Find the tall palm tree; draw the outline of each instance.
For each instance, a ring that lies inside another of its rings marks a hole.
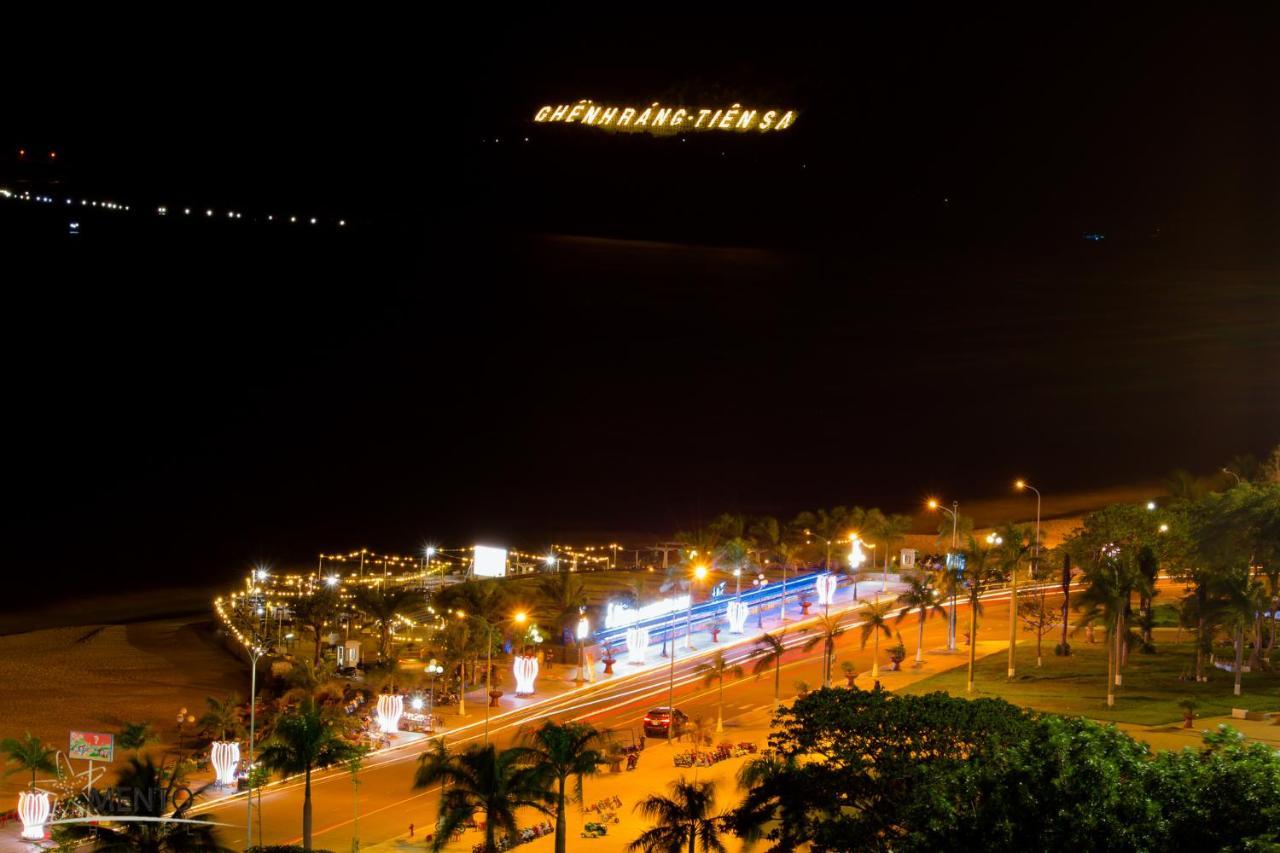
[[[1016,675],[1017,614],[1018,610],[1017,585],[1017,575],[1023,560],[1031,551],[1033,546],[1033,536],[1030,528],[1010,523],[998,528],[994,534],[996,542],[995,555],[1001,573],[1010,578],[1010,622],[1007,677],[1011,681]]]
[[[31,776],[30,788],[34,790],[37,772],[57,773],[55,761],[57,750],[46,746],[28,731],[23,738],[7,738],[0,742],[0,754],[5,755],[6,763],[14,765],[5,772],[6,777],[19,772],[30,772]]]
[[[704,686],[708,686],[717,681],[719,685],[719,695],[717,713],[716,732],[723,732],[724,679],[727,674],[739,679],[743,674],[743,668],[739,665],[731,665],[727,661],[722,650],[718,650],[711,660],[700,664],[696,667],[695,671],[703,676]]]
[[[516,817],[519,809],[530,807],[549,814],[555,797],[547,789],[547,772],[535,763],[532,751],[521,746],[499,751],[493,744],[476,744],[444,761],[421,764],[415,774],[413,786],[417,790],[439,783],[449,785],[442,795],[441,809],[432,849],[439,851],[461,824],[478,813],[485,814],[484,853],[497,853],[497,833],[500,829],[513,837],[517,832]]]
[[[965,556],[966,562],[963,581],[968,592],[970,612],[969,656],[967,684],[967,693],[972,694],[974,689],[974,673],[976,657],[978,618],[981,606],[981,596],[988,584],[998,579],[1000,575],[993,562],[992,547],[987,543],[969,535]]]
[[[780,631],[776,634],[763,633],[756,639],[757,645],[751,654],[757,658],[753,668],[753,673],[758,679],[770,666],[774,666],[774,703],[775,709],[780,701],[780,674],[782,658],[786,648],[784,642],[785,631]]]
[[[267,767],[285,777],[302,773],[305,778],[303,809],[303,846],[305,850],[311,850],[312,822],[312,771],[350,761],[358,752],[356,747],[344,738],[340,719],[317,705],[314,699],[306,698],[295,711],[282,715],[276,722],[272,736],[263,746],[259,759]]]
[[[316,590],[310,596],[298,599],[293,607],[294,619],[311,633],[315,642],[313,664],[318,666],[321,658],[323,632],[326,624],[338,618],[339,604],[336,592],[326,586]]]
[[[240,705],[242,701],[238,694],[233,692],[221,699],[214,697],[206,697],[207,711],[198,721],[201,733],[217,741],[227,741],[239,738],[244,732]]]
[[[786,597],[786,584],[787,570],[798,568],[801,564],[804,544],[784,541],[777,547],[776,552],[782,568],[782,589],[779,608],[780,620],[785,621]]]
[[[603,750],[605,739],[602,733],[589,724],[573,721],[561,723],[546,719],[538,728],[524,732],[524,743],[532,751],[530,756],[535,766],[542,768],[554,782],[554,798],[556,814],[556,828],[555,847],[556,853],[565,853],[567,842],[566,787],[570,775],[575,778],[574,798],[580,802],[583,798],[583,778],[594,774],[608,760]]]
[[[823,678],[825,687],[830,687],[832,663],[835,649],[835,641],[846,630],[839,623],[839,619],[823,616],[820,620],[817,632],[806,641],[803,650],[807,652],[811,650],[819,644],[823,644]]]
[[[409,590],[388,588],[380,583],[371,586],[361,587],[356,591],[355,598],[356,606],[379,625],[379,656],[381,661],[388,662],[390,655],[392,628],[400,610],[410,599],[413,595]]]
[[[923,632],[926,620],[931,612],[946,616],[946,611],[941,602],[938,592],[925,575],[911,575],[908,580],[908,586],[896,599],[894,603],[902,608],[895,621],[901,622],[914,610],[919,614],[918,625],[917,647],[915,659],[916,663],[922,663]]]
[[[884,570],[887,575],[892,559],[893,548],[902,541],[913,525],[913,517],[902,514],[891,514],[885,518],[879,530],[879,537],[878,541],[884,549],[883,562]]]
[[[588,602],[584,581],[579,574],[562,571],[556,573],[539,576],[536,589],[537,603],[534,609],[535,616],[540,621],[554,625],[557,637],[562,637],[564,631],[575,627],[582,608],[586,606]]]
[[[769,557],[775,556],[777,547],[783,542],[782,529],[777,519],[771,516],[762,516],[752,521],[747,530],[747,538],[760,564],[764,565]]]
[[[715,813],[715,781],[689,782],[682,777],[670,785],[671,797],[653,794],[637,803],[634,809],[655,826],[643,833],[627,846],[627,850],[649,853],[695,853],[699,849],[705,853],[725,853],[726,848],[719,836],[724,828],[724,816]]]
[[[863,605],[860,612],[863,622],[861,629],[861,648],[865,649],[868,639],[874,638],[872,677],[874,679],[879,676],[878,666],[879,638],[881,633],[888,637],[892,638],[892,632],[888,625],[888,620],[894,606],[893,602],[887,601],[873,601]]]

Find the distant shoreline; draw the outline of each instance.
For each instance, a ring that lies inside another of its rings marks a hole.
[[[93,595],[50,602],[16,613],[0,615],[0,637],[48,629],[86,625],[127,624],[157,620],[207,616],[213,618],[212,602],[217,593],[211,588],[169,588]]]

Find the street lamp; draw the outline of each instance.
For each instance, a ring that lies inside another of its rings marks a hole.
[[[947,567],[948,571],[952,571],[952,564],[957,547],[958,525],[958,501],[954,501],[950,510],[941,504],[935,499],[930,499],[927,504],[928,508],[946,513],[952,518],[952,535],[951,550],[948,556]],[[948,629],[948,651],[954,652],[956,648],[956,627],[957,593],[953,577],[950,614]]]
[[[1039,568],[1038,563],[1040,552],[1041,507],[1042,499],[1040,490],[1019,478],[1015,483],[1015,488],[1020,491],[1029,490],[1035,493],[1037,501],[1035,535],[1031,574],[1034,580],[1039,580]],[[1016,641],[1016,628],[1017,598],[1016,567],[1012,577],[1010,611],[1011,615],[1010,634],[1010,647],[1008,667],[1008,679],[1015,678],[1014,645]]]
[[[485,687],[487,695],[492,693],[492,659],[493,631],[496,626],[513,623],[518,624],[524,624],[529,616],[523,611],[519,611],[510,618],[493,623],[488,620],[477,615],[470,615],[462,610],[458,610],[455,615],[461,619],[472,619],[480,622],[487,628],[487,657]],[[494,697],[489,695],[490,701],[485,703],[485,714],[484,745],[488,745],[490,718],[490,707]]]
[[[686,650],[692,651],[691,638],[691,613],[694,595],[693,594],[693,587],[691,587],[687,609],[686,618],[686,633],[685,642]],[[700,565],[694,568],[694,583],[703,581],[707,576],[707,567]]]
[[[430,679],[428,701],[428,733],[434,733],[434,684],[436,677],[443,673],[444,667],[434,658],[429,661],[424,670]]]
[[[758,589],[763,590],[769,581],[761,571],[753,581],[753,585]],[[757,620],[758,628],[763,630],[763,595],[757,603]]]

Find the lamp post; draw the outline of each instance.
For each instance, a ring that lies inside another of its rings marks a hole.
[[[428,731],[434,734],[434,684],[436,677],[443,673],[443,667],[437,660],[432,658],[424,669],[429,678],[428,713]]]
[[[958,526],[958,501],[954,501],[950,510],[936,500],[930,499],[927,504],[929,509],[941,511],[950,515],[952,522],[952,536],[951,549],[947,565],[948,572],[952,571],[952,564],[957,546]],[[956,648],[956,624],[957,594],[953,577],[949,622],[948,627],[948,651],[954,652]]]
[[[825,537],[815,534],[809,529],[804,529],[805,536],[811,536],[821,540],[825,543],[826,549],[826,555],[824,563],[824,571],[830,574],[831,568],[831,549],[832,541]],[[824,596],[825,601],[824,606],[824,614],[829,616],[830,596]]]
[[[1031,571],[1032,578],[1038,581],[1038,563],[1040,551],[1041,506],[1042,500],[1040,490],[1020,478],[1014,485],[1019,491],[1030,490],[1036,495],[1036,520],[1034,544]],[[1014,644],[1016,640],[1015,630],[1017,605],[1016,565],[1012,580],[1010,610],[1011,621],[1010,632],[1010,646],[1008,668],[1008,679],[1015,678]]]
[[[762,591],[769,582],[763,573],[759,573],[753,581],[753,586]],[[763,599],[757,603],[757,624],[759,629],[763,631]]]
[[[253,777],[256,719],[256,673],[259,660],[265,650],[257,645],[248,648],[251,661],[250,723],[250,727],[248,747],[248,778],[250,782],[248,793],[246,798],[247,806],[246,835],[246,849],[252,846],[252,812],[253,800],[252,781]]]
[[[733,575],[735,578],[735,584],[736,588],[735,593],[735,598],[741,599],[741,569],[736,567],[733,571]]]
[[[693,593],[695,586],[691,584],[686,616],[686,629],[685,644],[686,650],[690,651],[694,650],[691,644],[691,613],[694,595]],[[694,568],[694,578],[695,582],[701,582],[707,575],[707,570],[705,566],[700,565]]]
[[[459,609],[456,614],[459,619],[470,619],[478,621],[486,627],[488,640],[487,647],[486,677],[485,682],[486,694],[492,693],[492,657],[493,631],[496,626],[512,623],[523,624],[528,618],[526,613],[522,611],[518,612],[510,618],[493,623],[477,615],[470,615]],[[489,695],[490,701],[485,702],[484,746],[488,746],[490,719],[490,708],[493,697]]]

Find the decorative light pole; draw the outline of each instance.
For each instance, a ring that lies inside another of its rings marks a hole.
[[[256,729],[256,673],[259,660],[266,650],[259,645],[255,644],[248,648],[251,664],[250,719],[250,727],[248,749],[247,778],[251,781],[246,798],[247,806],[246,835],[246,849],[252,846],[252,815],[253,795],[252,786]]]
[[[769,582],[763,573],[758,573],[757,578],[753,580],[753,586],[762,591]],[[763,631],[763,612],[764,606],[762,600],[757,603],[757,624],[759,629]]]
[[[1020,478],[1014,485],[1020,491],[1029,490],[1035,493],[1037,501],[1035,535],[1031,571],[1031,578],[1038,580],[1038,562],[1040,550],[1041,500],[1041,494],[1038,489]],[[1016,567],[1015,565],[1012,578],[1010,612],[1011,620],[1010,631],[1010,645],[1007,677],[1012,680],[1015,676],[1015,666],[1014,645],[1016,641],[1017,590],[1016,581]]]
[[[484,745],[488,746],[490,719],[490,708],[496,700],[492,687],[492,659],[493,631],[496,626],[510,623],[523,624],[528,618],[524,611],[517,612],[511,619],[501,620],[495,624],[479,616],[468,615],[465,611],[459,610],[455,612],[459,619],[473,619],[479,621],[486,627],[488,642],[485,687],[490,699],[485,705]]]
[[[443,673],[443,667],[437,660],[432,658],[424,669],[429,678],[428,713],[428,731],[434,734],[434,684],[436,677]]]

